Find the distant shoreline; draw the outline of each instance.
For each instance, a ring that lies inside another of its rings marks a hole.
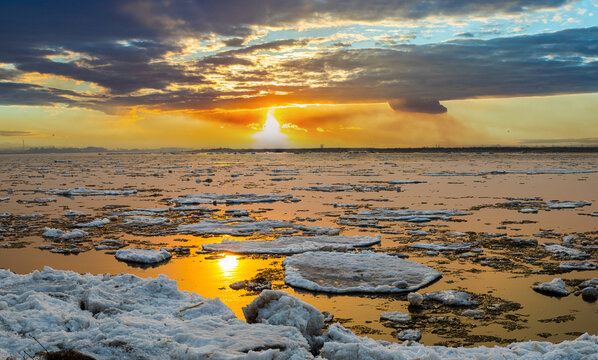
[[[121,149],[113,150],[99,147],[77,148],[32,148],[24,150],[6,150],[0,151],[0,155],[37,154],[85,154],[98,153],[121,154],[182,153],[196,154],[201,153],[289,153],[297,154],[310,153],[598,153],[598,146],[552,146],[524,147],[514,146],[510,147],[496,146],[477,146],[473,147],[421,147],[399,148],[289,148],[255,149],[214,148],[206,149],[180,149],[170,148],[148,149]]]

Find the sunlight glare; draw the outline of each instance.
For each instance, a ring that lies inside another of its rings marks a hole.
[[[238,264],[238,257],[235,255],[225,255],[224,257],[218,260],[218,265],[219,265],[222,272],[223,276],[228,277],[232,275],[232,274],[235,270]]]
[[[281,148],[288,147],[289,143],[288,142],[287,135],[281,132],[281,127],[274,115],[274,109],[270,109],[267,114],[267,117],[261,131],[257,133],[252,136],[256,141],[256,146],[263,148]]]

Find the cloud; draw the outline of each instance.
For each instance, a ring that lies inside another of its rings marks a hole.
[[[469,32],[460,32],[462,33],[457,33],[453,35],[456,37],[471,38],[475,37],[473,33]]]
[[[392,109],[396,111],[410,112],[414,112],[432,114],[439,114],[447,112],[447,108],[440,104],[437,99],[415,98],[405,98],[403,99],[395,99],[389,100],[389,104]]]
[[[0,136],[5,137],[14,137],[31,136],[35,135],[34,132],[30,131],[16,131],[0,130]]]

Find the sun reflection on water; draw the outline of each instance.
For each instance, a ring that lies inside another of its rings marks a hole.
[[[218,260],[218,266],[219,264],[221,270],[224,277],[230,277],[235,271],[238,265],[238,256],[229,254]]]

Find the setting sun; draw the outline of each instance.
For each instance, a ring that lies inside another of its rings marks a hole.
[[[288,136],[281,132],[281,127],[278,121],[274,115],[274,109],[270,109],[267,113],[267,116],[261,131],[253,135],[252,137],[256,142],[256,146],[262,148],[283,148],[289,146]]]

